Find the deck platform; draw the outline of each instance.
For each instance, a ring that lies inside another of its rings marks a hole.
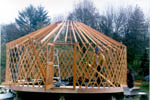
[[[76,87],[74,90],[73,86],[66,86],[56,87],[46,90],[43,88],[41,87],[40,89],[38,86],[32,87],[32,85],[28,86],[16,86],[12,85],[14,86],[8,86],[8,88],[15,91],[33,92],[37,92],[52,93],[64,93],[68,94],[72,93],[70,94],[74,93],[72,94],[80,93],[84,93],[82,94],[87,93],[91,94],[96,93],[119,93],[123,92],[123,88],[121,87],[105,87],[105,88],[103,87],[98,87],[100,88],[96,87],[93,87],[95,88],[89,87],[87,88],[83,86],[80,88],[77,86]]]

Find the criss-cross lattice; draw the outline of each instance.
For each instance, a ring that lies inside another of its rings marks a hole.
[[[115,41],[101,33],[82,23],[78,22],[68,21],[63,22],[58,22],[30,34],[20,38],[11,42],[6,44],[6,57],[7,55],[6,64],[6,83],[22,86],[38,87],[48,89],[52,88],[56,86],[71,86],[74,88],[90,88],[120,87],[126,83],[127,64],[126,57],[126,46],[116,41]],[[98,62],[99,56],[103,56],[103,63]],[[100,54],[96,54],[96,49],[99,48]],[[56,77],[60,79],[59,84],[55,79]],[[55,55],[55,49],[57,49],[57,58]],[[95,60],[96,57],[96,62]]]

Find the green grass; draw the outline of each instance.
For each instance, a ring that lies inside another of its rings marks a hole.
[[[140,91],[146,92],[149,93],[149,86],[150,82],[142,81],[142,84],[140,86]]]

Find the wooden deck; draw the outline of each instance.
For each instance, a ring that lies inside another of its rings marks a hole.
[[[41,87],[42,88],[38,88],[38,86],[32,87],[32,85],[28,86],[23,86],[25,87],[21,86],[8,86],[8,88],[15,91],[30,92],[37,92],[52,93],[63,93],[70,94],[74,93],[72,94],[80,93],[84,93],[82,94],[86,93],[90,94],[97,93],[119,93],[123,92],[123,88],[121,87],[114,87],[116,88],[112,87],[104,87],[106,88],[102,87],[98,87],[100,88],[96,87],[92,88],[92,87],[87,88],[83,86],[82,86],[80,89],[77,85],[75,89],[73,89],[73,86],[66,86],[56,87],[46,90],[45,89]]]

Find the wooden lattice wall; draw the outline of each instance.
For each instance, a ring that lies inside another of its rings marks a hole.
[[[98,87],[119,87],[124,84],[126,84],[127,61],[126,54],[126,47],[120,43],[102,34],[88,26],[84,25],[85,24],[78,22],[67,21],[63,22],[60,22],[52,24],[37,31],[6,44],[6,57],[7,55],[6,64],[6,76],[5,83],[13,85],[23,86],[28,85],[26,86],[38,87],[48,89],[54,87],[54,83],[53,77],[58,77],[60,73],[60,78],[63,82],[67,79],[72,77],[72,84],[73,88],[80,87],[78,88],[87,87],[85,88],[93,87],[91,88]],[[105,58],[105,62],[101,66],[101,70],[97,72],[97,66],[93,64],[92,58],[94,54],[97,47],[99,47],[101,53]],[[56,62],[55,50],[59,51],[58,52],[60,71],[54,66]]]

